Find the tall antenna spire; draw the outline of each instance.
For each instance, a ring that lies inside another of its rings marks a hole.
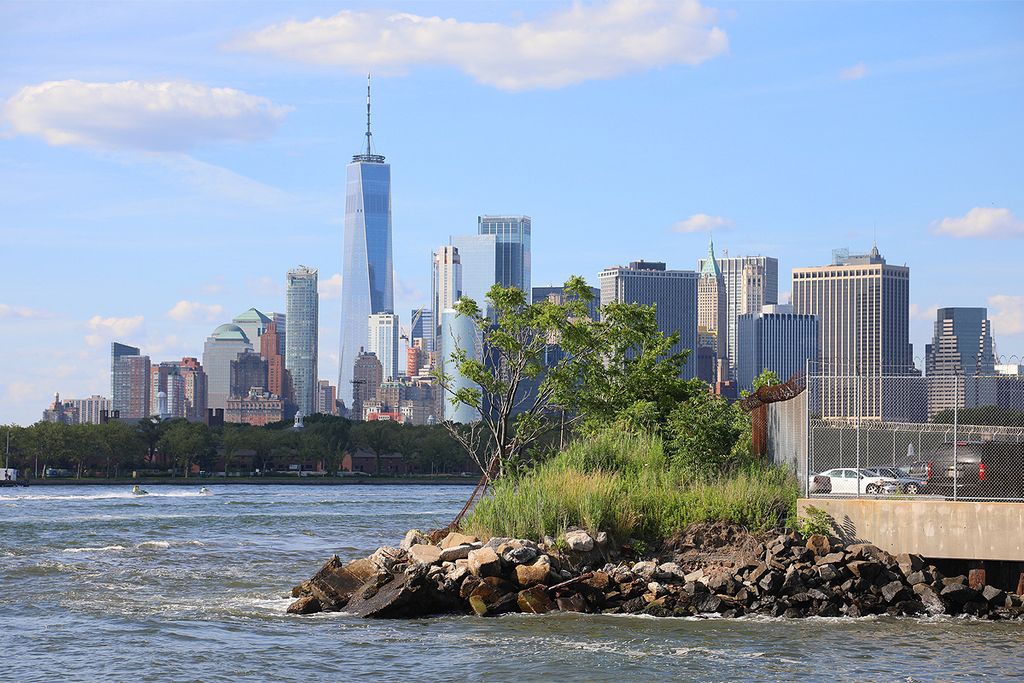
[[[366,148],[364,153],[353,156],[353,162],[361,161],[366,162],[383,163],[385,159],[384,155],[374,154],[372,150],[371,111],[371,74],[367,73],[367,94],[366,113],[367,121],[365,137],[366,137]]]
[[[367,73],[367,119],[366,142],[366,154],[368,155],[372,154],[371,145],[372,134],[371,131],[371,74]]]

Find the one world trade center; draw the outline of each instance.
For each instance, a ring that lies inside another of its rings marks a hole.
[[[368,318],[371,313],[394,312],[393,289],[392,233],[390,179],[390,166],[383,155],[373,153],[370,125],[370,84],[368,75],[366,147],[364,153],[354,155],[347,167],[346,200],[344,231],[338,394],[351,409],[353,402],[353,365],[361,349],[368,345]]]

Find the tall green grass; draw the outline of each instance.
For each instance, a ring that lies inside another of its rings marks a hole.
[[[695,522],[724,521],[742,524],[756,530],[781,526],[794,515],[797,487],[794,478],[781,468],[755,465],[731,472],[699,476],[673,463],[658,437],[608,432],[578,442],[524,474],[499,481],[464,520],[463,527],[480,536],[507,536],[539,539],[546,534],[557,538],[573,525],[595,532],[604,531],[620,541],[633,537],[656,542]]]

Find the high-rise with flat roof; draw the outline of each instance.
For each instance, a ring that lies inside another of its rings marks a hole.
[[[185,391],[185,384],[181,373],[179,361],[165,361],[158,364],[151,364],[150,371],[150,400],[151,412],[158,415],[163,419],[186,418]]]
[[[818,350],[818,322],[816,316],[794,314],[792,306],[768,305],[758,314],[745,313],[740,316],[738,322],[738,352],[737,365],[738,389],[748,391],[752,390],[754,380],[765,370],[772,371],[781,381],[785,381],[794,375],[806,373],[807,361],[816,361]]]
[[[432,308],[421,307],[412,310],[410,316],[410,346],[415,346],[417,340],[421,340],[420,347],[423,352],[428,354],[434,350],[434,345],[436,334],[436,327],[434,324],[435,317]]]
[[[228,323],[217,327],[205,343],[202,364],[207,376],[207,408],[222,409],[227,408],[227,401],[231,393],[231,363],[241,353],[254,350],[243,329],[234,324]]]
[[[459,252],[462,275],[461,296],[473,299],[483,312],[488,310],[486,295],[494,284],[501,282],[498,269],[498,249],[497,236],[492,234],[480,234],[476,235],[459,235],[451,237],[451,243]],[[439,317],[435,322],[440,328],[440,312]]]
[[[352,420],[363,420],[363,408],[365,402],[376,399],[377,391],[383,380],[383,368],[375,354],[366,352],[361,348],[354,363],[353,372],[353,398],[350,415]]]
[[[301,266],[288,271],[286,287],[286,343],[285,366],[291,380],[293,400],[298,410],[306,417],[316,411],[316,391],[318,376],[318,310],[317,269]]]
[[[454,392],[466,388],[471,388],[476,385],[461,373],[457,365],[452,359],[452,355],[460,350],[465,352],[468,358],[480,360],[481,354],[478,342],[478,332],[472,319],[450,308],[442,311],[441,356],[439,362],[442,370],[449,378],[449,391],[439,388],[439,398],[442,403],[441,412],[445,421],[467,424],[478,421],[480,417],[475,409],[460,402],[453,404],[451,399]]]
[[[354,155],[347,169],[346,199],[342,275],[340,363],[338,387],[342,397],[347,402],[352,396],[352,370],[360,348],[365,345],[368,333],[367,323],[371,314],[395,310],[393,294],[391,187],[390,166],[383,155],[374,153],[370,125],[370,87],[368,78],[367,95],[367,123],[365,152]]]
[[[529,295],[531,288],[531,238],[532,222],[530,216],[518,215],[484,215],[478,217],[478,235],[494,235],[496,239],[496,281],[505,287],[515,287]]]
[[[368,322],[368,336],[366,350],[376,356],[381,362],[384,380],[395,380],[401,375],[401,367],[399,363],[399,321],[398,316],[392,313],[384,313],[370,314]]]
[[[111,401],[104,397],[97,395],[93,395],[88,398],[80,399],[72,399],[68,401],[74,408],[74,413],[77,424],[101,424],[101,412],[111,410]]]
[[[793,269],[792,303],[795,314],[817,316],[819,323],[819,362],[815,374],[821,376],[821,414],[825,417],[859,416],[870,419],[905,421],[909,404],[906,397],[907,387],[882,378],[916,373],[909,336],[909,302],[910,272],[908,267],[888,264],[875,246],[867,255],[850,255],[846,249],[833,252],[833,264],[825,266]],[[862,387],[858,404],[857,384]]]
[[[996,404],[995,361],[990,321],[987,316],[987,309],[982,307],[950,307],[937,309],[932,342],[926,346],[926,366],[929,419],[943,410]]]
[[[260,339],[260,355],[267,363],[267,389],[270,393],[279,397],[286,402],[291,400],[290,381],[285,366],[284,354],[281,350],[282,346],[281,341],[284,337],[283,330],[276,320],[272,320]]]
[[[667,270],[665,263],[638,261],[625,266],[608,267],[600,273],[601,306],[614,302],[656,305],[656,316],[659,330],[665,334],[679,333],[679,340],[673,348],[673,352],[690,351],[681,375],[686,378],[696,377],[697,363],[696,343],[697,333],[697,299],[698,275],[695,271]]]
[[[148,356],[141,356],[139,348],[113,342],[111,346],[111,402],[112,410],[117,411],[122,419],[139,419],[150,416],[150,361]]]
[[[243,397],[249,394],[250,389],[256,387],[262,390],[267,388],[267,371],[268,363],[256,351],[246,351],[239,354],[230,364],[230,397]]]
[[[207,375],[201,363],[196,358],[186,357],[181,360],[179,368],[184,385],[185,417],[190,420],[202,420],[206,419],[207,403]]]

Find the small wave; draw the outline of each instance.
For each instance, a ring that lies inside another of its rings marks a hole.
[[[168,549],[171,544],[167,541],[145,541],[138,544],[136,547],[140,549],[151,550],[159,550]]]
[[[66,548],[61,552],[72,553],[101,552],[107,552],[122,551],[126,550],[125,546],[119,545],[108,545],[110,546],[94,547],[82,547]]]

